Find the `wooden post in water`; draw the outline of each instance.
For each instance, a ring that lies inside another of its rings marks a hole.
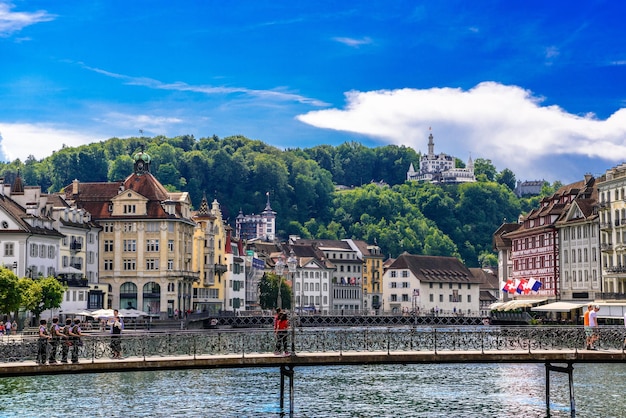
[[[569,361],[567,367],[555,366],[545,362],[546,374],[546,400],[547,416],[550,417],[550,371],[562,372],[568,374],[569,389],[570,405],[571,417],[574,418],[575,416],[575,400],[574,396],[573,373],[573,363]]]
[[[280,370],[280,402],[279,402],[281,413],[281,417],[284,409],[284,392],[285,375],[289,380],[289,417],[292,418],[294,417],[294,373],[293,366],[281,365]]]

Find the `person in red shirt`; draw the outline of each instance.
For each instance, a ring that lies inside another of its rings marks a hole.
[[[290,355],[287,349],[287,343],[289,323],[286,313],[282,312],[277,315],[277,319],[275,322],[276,346],[274,354],[279,355],[283,353],[286,355]]]

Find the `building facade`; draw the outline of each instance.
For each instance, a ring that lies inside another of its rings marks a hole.
[[[269,197],[270,196],[269,192],[266,193],[267,201],[264,210],[259,214],[244,215],[241,210],[235,220],[236,224],[235,228],[236,232],[235,237],[248,241],[255,240],[273,241],[276,237],[276,212],[272,210]]]
[[[200,278],[192,265],[194,231],[195,225],[191,218],[190,199],[186,192],[168,192],[150,172],[151,158],[141,151],[134,156],[134,172],[123,181],[100,183],[82,183],[77,179],[65,187],[65,199],[72,205],[92,214],[92,219],[98,222],[102,228],[99,243],[99,282],[108,286],[107,308],[135,308],[163,318],[173,316],[176,310],[183,312],[191,310],[192,284]]]
[[[601,265],[602,271],[602,295],[604,299],[618,300],[626,301],[626,163],[607,170],[603,178],[598,183],[600,230]]]
[[[476,278],[466,266],[459,260],[453,257],[423,256],[404,253],[392,262],[387,268],[383,276],[383,295],[384,311],[396,314],[407,313],[426,313],[446,315],[477,315],[480,309],[480,290],[481,278]]]

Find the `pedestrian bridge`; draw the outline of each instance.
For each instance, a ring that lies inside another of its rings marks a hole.
[[[292,348],[289,355],[274,355],[275,336],[272,330],[264,329],[151,332],[127,332],[122,335],[123,360],[113,360],[110,347],[111,335],[95,333],[83,336],[83,346],[79,348],[80,364],[37,365],[35,361],[37,352],[37,338],[24,336],[2,337],[0,344],[0,377],[33,374],[100,372],[188,368],[311,366],[365,364],[418,363],[521,363],[626,362],[624,347],[626,331],[623,327],[601,327],[597,350],[586,350],[583,327],[551,326],[511,327],[485,326],[467,326],[463,327],[384,327],[344,328],[299,328],[290,330],[289,344]],[[57,361],[61,353],[58,347]]]
[[[577,362],[626,362],[624,346],[626,330],[622,327],[604,327],[598,330],[599,340],[597,350],[586,350],[584,330],[580,327],[551,326],[515,327],[481,326],[443,327],[409,327],[291,328],[290,333],[290,354],[274,354],[275,336],[272,330],[263,329],[227,330],[209,330],[201,332],[163,332],[125,333],[122,337],[123,359],[113,359],[110,347],[111,336],[107,334],[92,334],[84,337],[79,352],[80,363],[74,364],[39,365],[35,363],[38,341],[35,337],[5,337],[0,346],[0,377],[46,374],[138,371],[191,368],[274,367],[280,368],[280,409],[284,411],[285,393],[285,380],[289,380],[289,416],[293,418],[295,401],[294,389],[295,367],[304,366],[411,363],[521,363],[525,362],[544,363],[546,372],[546,414],[550,417],[550,372],[568,373],[571,417],[575,417],[573,374],[573,364]],[[56,352],[51,345],[47,344],[47,350]],[[565,367],[553,363],[566,363]]]

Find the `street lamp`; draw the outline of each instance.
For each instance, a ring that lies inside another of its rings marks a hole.
[[[283,260],[279,258],[276,262],[274,269],[274,273],[278,276],[279,280],[278,281],[278,289],[277,304],[277,308],[282,308],[281,288],[282,286],[282,275],[284,271],[285,264]]]
[[[295,295],[295,274],[297,267],[297,259],[292,248],[291,248],[290,255],[287,260],[288,269],[291,276],[292,287],[291,302],[293,314],[292,313],[291,328],[291,355],[294,356],[295,354],[295,322],[296,318]]]

